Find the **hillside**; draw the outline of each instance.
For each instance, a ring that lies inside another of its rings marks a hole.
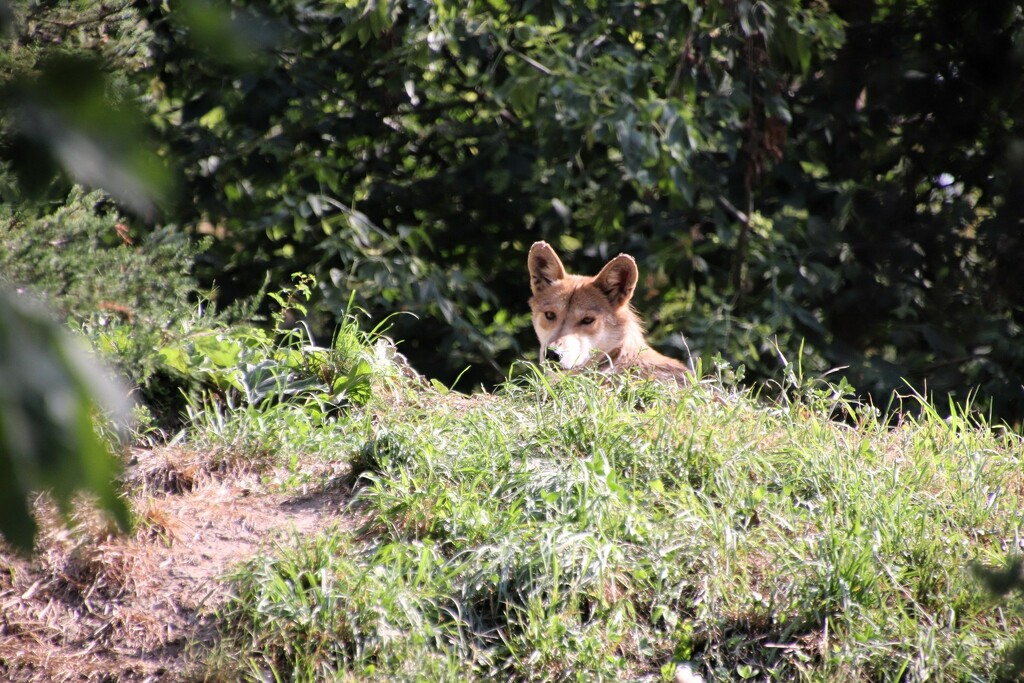
[[[330,354],[347,354],[344,390],[331,401],[302,399],[297,392],[251,402],[230,391],[211,391],[189,404],[185,429],[165,444],[137,435],[122,485],[137,521],[133,534],[118,538],[82,504],[77,527],[63,531],[44,500],[37,505],[47,529],[32,560],[7,555],[0,583],[0,673],[14,681],[357,680],[990,680],[999,673],[1004,650],[1023,624],[1014,606],[992,597],[970,570],[972,562],[1000,566],[1019,543],[1024,477],[1020,439],[960,410],[945,420],[916,399],[887,425],[873,408],[853,404],[833,385],[792,377],[775,401],[736,387],[724,366],[683,389],[594,376],[545,377],[526,370],[494,393],[465,397],[413,377],[378,347],[339,335]]]

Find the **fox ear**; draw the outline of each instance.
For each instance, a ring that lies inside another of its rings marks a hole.
[[[556,282],[563,279],[566,274],[564,267],[556,253],[546,242],[538,241],[533,244],[530,250],[528,258],[528,266],[531,278],[531,286],[533,293],[537,294]]]
[[[594,283],[607,297],[613,306],[621,306],[629,302],[633,294],[638,278],[638,271],[635,260],[630,255],[620,254],[605,265],[595,279]]]

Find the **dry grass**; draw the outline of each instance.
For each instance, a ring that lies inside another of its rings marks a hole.
[[[33,558],[19,557],[5,548],[0,553],[0,679],[20,682],[107,681],[189,681],[215,634],[210,614],[227,597],[222,575],[281,535],[308,534],[339,520],[349,495],[345,490],[330,490],[302,498],[268,492],[246,468],[218,472],[208,465],[213,462],[185,449],[164,448],[154,451],[135,451],[126,479],[136,520],[136,534],[118,536],[86,500],[79,503],[71,528],[64,527],[52,503],[41,497],[36,507],[43,531]]]

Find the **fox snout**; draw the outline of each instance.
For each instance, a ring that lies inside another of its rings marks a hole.
[[[547,360],[557,361],[564,371],[580,367],[587,363],[593,350],[593,346],[588,339],[574,335],[569,335],[557,339],[545,346],[544,355]]]

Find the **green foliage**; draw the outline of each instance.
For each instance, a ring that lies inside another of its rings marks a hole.
[[[239,325],[225,326],[219,329],[202,329],[171,341],[157,350],[161,369],[185,379],[185,385],[221,394],[230,393],[238,396],[246,403],[255,405],[286,399],[334,406],[346,401],[365,403],[369,396],[372,359],[355,324],[350,320],[339,333],[332,348],[319,347],[311,344],[298,332],[277,343],[262,329]]]
[[[1019,236],[1021,118],[1020,103],[1006,88],[1024,69],[1018,45],[1023,27],[1017,3],[999,2],[980,14],[971,6],[942,2],[904,6],[898,3],[852,6],[845,17],[851,28],[826,78],[807,83],[794,102],[794,127],[803,154],[796,158],[813,175],[796,186],[808,211],[807,236],[813,263],[807,264],[806,301],[825,332],[817,343],[836,365],[850,365],[850,381],[862,391],[898,386],[903,378],[940,396],[951,390],[963,402],[974,386],[998,413],[1017,419],[1021,415],[1018,338],[1021,307],[1019,273],[1008,259]]]
[[[185,56],[188,68],[162,66],[157,75],[170,99],[195,104],[167,114],[186,117],[167,131],[185,148],[217,151],[186,165],[194,204],[224,228],[225,239],[213,246],[214,267],[229,296],[269,269],[279,281],[298,266],[323,275],[325,311],[338,311],[353,289],[378,320],[398,308],[444,325],[396,321],[396,332],[416,361],[445,348],[448,382],[468,362],[492,362],[494,379],[520,347],[510,335],[524,331],[522,253],[532,239],[572,231],[592,256],[626,247],[641,256],[658,285],[677,287],[699,270],[709,271],[708,256],[679,250],[679,224],[698,225],[709,212],[721,225],[717,259],[726,282],[734,263],[726,251],[740,238],[720,206],[745,205],[742,177],[727,179],[738,159],[763,164],[764,150],[750,148],[761,132],[748,130],[750,117],[788,116],[763,44],[769,31],[796,61],[801,72],[823,60],[842,38],[840,21],[822,10],[801,10],[796,4],[739,10],[668,3],[636,10],[628,3],[603,7],[560,4],[535,12],[480,3],[424,8],[385,3],[312,9],[283,3],[262,9],[289,28],[280,38],[290,62],[248,75],[233,89],[217,65]],[[754,351],[781,318],[782,313],[723,346]],[[730,299],[719,277],[706,282],[714,313]],[[173,34],[157,41],[168,52],[182,49]],[[760,51],[752,63],[729,57],[740,50]],[[478,367],[467,378],[473,383],[487,375]],[[698,339],[697,352],[719,341]]]
[[[96,496],[101,506],[113,515],[122,527],[128,527],[127,507],[118,495],[114,480],[120,469],[106,442],[95,431],[94,420],[101,416],[125,427],[127,412],[122,392],[97,370],[94,360],[85,355],[84,350],[40,310],[7,290],[0,293],[0,374],[4,379],[0,397],[0,533],[13,545],[24,550],[32,549],[37,527],[31,508],[34,494],[50,491],[64,515],[69,515],[76,492],[86,491]]]
[[[196,284],[189,274],[198,251],[185,236],[169,227],[140,235],[115,209],[106,195],[74,188],[61,206],[51,212],[34,215],[27,207],[21,210],[0,209],[0,228],[5,236],[5,249],[0,255],[0,282],[40,298],[54,311],[90,339],[105,358],[120,370],[130,383],[141,388],[143,401],[155,412],[158,424],[172,424],[181,406],[176,385],[166,384],[166,368],[157,350],[170,343],[193,318]]]
[[[77,322],[91,321],[98,325],[112,325],[119,322],[141,326],[158,327],[187,313],[196,285],[189,275],[197,250],[184,236],[169,228],[141,233],[118,213],[107,195],[97,191],[86,193],[76,186],[53,212],[34,215],[28,210],[12,210],[8,205],[0,210],[0,230],[3,234],[5,250],[0,255],[0,278],[7,286],[31,291],[62,317]]]
[[[165,321],[165,326],[157,332],[129,325],[95,325],[82,328],[102,353],[124,366],[130,359],[135,366],[134,378],[145,401],[156,411],[156,423],[166,428],[196,419],[197,405],[207,412],[207,402],[261,411],[274,404],[288,402],[325,416],[346,405],[367,403],[373,392],[371,379],[391,373],[384,349],[391,343],[360,331],[354,311],[341,323],[329,347],[318,346],[302,326],[272,334],[249,323],[231,323],[199,304],[184,319]],[[295,312],[305,307],[295,296],[308,296],[312,278],[301,274],[296,289],[270,293],[269,298]],[[275,321],[284,324],[285,310],[274,312]]]
[[[212,224],[218,237],[199,277],[220,282],[228,299],[251,293],[267,272],[280,285],[297,269],[319,275],[322,298],[313,305],[330,320],[355,290],[375,321],[401,309],[419,316],[394,322],[413,361],[436,368],[435,349],[445,348],[441,379],[447,385],[469,363],[468,384],[500,378],[510,361],[532,342],[524,312],[523,254],[533,239],[545,238],[575,253],[573,267],[585,271],[621,249],[638,256],[645,279],[638,305],[651,321],[654,340],[678,353],[721,354],[748,367],[751,378],[773,376],[779,350],[793,358],[801,348],[814,371],[845,365],[853,384],[882,402],[905,379],[943,394],[978,384],[1004,414],[1017,415],[1018,295],[1003,248],[1012,241],[1013,154],[1018,135],[1011,83],[1022,67],[1013,46],[1022,22],[1004,1],[984,20],[966,5],[832,7],[797,3],[555,3],[551,5],[348,3],[320,7],[277,2],[260,5],[258,17],[280,58],[226,63],[192,46],[200,34],[158,5],[146,10],[151,26],[174,19],[181,30],[155,32],[149,45],[159,57],[141,76],[160,85],[155,117],[169,148],[181,153],[191,213],[181,214],[183,225]],[[956,136],[907,131],[912,121],[949,122]],[[971,160],[955,169],[949,159]]]
[[[268,295],[279,307],[273,314],[282,342],[261,328],[228,324],[227,318],[245,314],[240,309],[217,315],[207,301],[195,302],[196,286],[189,273],[198,254],[183,234],[168,228],[133,237],[126,220],[114,211],[103,193],[75,190],[56,212],[36,218],[8,211],[2,227],[9,249],[0,255],[0,278],[10,286],[36,294],[89,338],[105,357],[117,365],[132,384],[137,385],[160,426],[174,425],[188,398],[197,399],[202,392],[235,392],[246,404],[297,397],[332,405],[348,401],[366,402],[372,365],[354,317],[346,318],[339,327],[333,348],[317,347],[301,328],[286,330],[286,316],[305,316],[305,305],[317,283],[311,276],[296,276],[296,285]]]
[[[245,651],[248,677],[302,681],[336,678],[463,680],[548,680],[668,678],[687,670],[706,679],[907,680],[985,678],[1001,670],[997,651],[1010,644],[1021,617],[999,612],[966,570],[970,559],[999,557],[999,539],[1013,539],[1021,524],[1019,438],[991,430],[968,410],[947,421],[933,410],[893,427],[822,380],[784,387],[797,398],[769,405],[712,378],[673,393],[655,385],[576,374],[551,383],[541,376],[523,377],[494,395],[469,399],[428,394],[410,403],[370,402],[368,415],[343,415],[330,431],[357,438],[347,451],[360,480],[354,510],[365,523],[357,533],[335,529],[278,545],[250,562],[234,576],[235,596],[221,614],[227,637],[220,652]],[[840,406],[856,427],[829,422]]]
[[[141,91],[128,76],[146,64],[144,41],[151,38],[136,11],[127,4],[112,6],[63,0],[56,3],[13,3],[14,39],[5,41],[0,52],[0,134],[4,167],[0,177],[0,192],[7,201],[47,200],[67,192],[71,182],[105,190],[125,208],[149,220],[155,220],[158,205],[168,203],[172,182],[167,166],[155,150],[137,101]]]
[[[218,285],[221,304],[253,296],[270,276],[272,290],[287,286],[292,272],[309,272],[322,284],[309,309],[317,335],[331,329],[354,290],[376,324],[399,309],[416,315],[392,323],[412,360],[448,385],[469,365],[463,386],[495,382],[532,341],[525,313],[524,253],[533,239],[547,239],[573,254],[571,267],[586,272],[621,250],[638,256],[644,277],[637,302],[659,347],[683,356],[721,354],[755,379],[775,376],[779,352],[818,373],[838,366],[856,388],[883,406],[903,384],[964,400],[972,387],[995,413],[1016,420],[1024,411],[1019,385],[1021,284],[1011,255],[1017,252],[1023,125],[1015,86],[1024,71],[1019,49],[1024,23],[1016,3],[1000,0],[982,13],[968,3],[861,3],[853,6],[786,2],[439,3],[351,2],[314,5],[278,0],[263,3],[191,1],[170,5],[83,8],[66,1],[17,7],[15,41],[7,52],[9,105],[3,111],[6,193],[62,200],[68,186],[33,150],[42,145],[73,178],[104,186],[123,204],[141,210],[131,183],[149,177],[131,162],[144,128],[182,172],[181,202],[163,202],[163,222],[215,239],[196,271],[203,286]],[[89,141],[94,154],[71,155],[69,139]],[[130,122],[133,102],[147,114],[146,126]],[[73,72],[81,88],[42,88],[42,83],[66,84]],[[84,177],[84,159],[100,170]]]

